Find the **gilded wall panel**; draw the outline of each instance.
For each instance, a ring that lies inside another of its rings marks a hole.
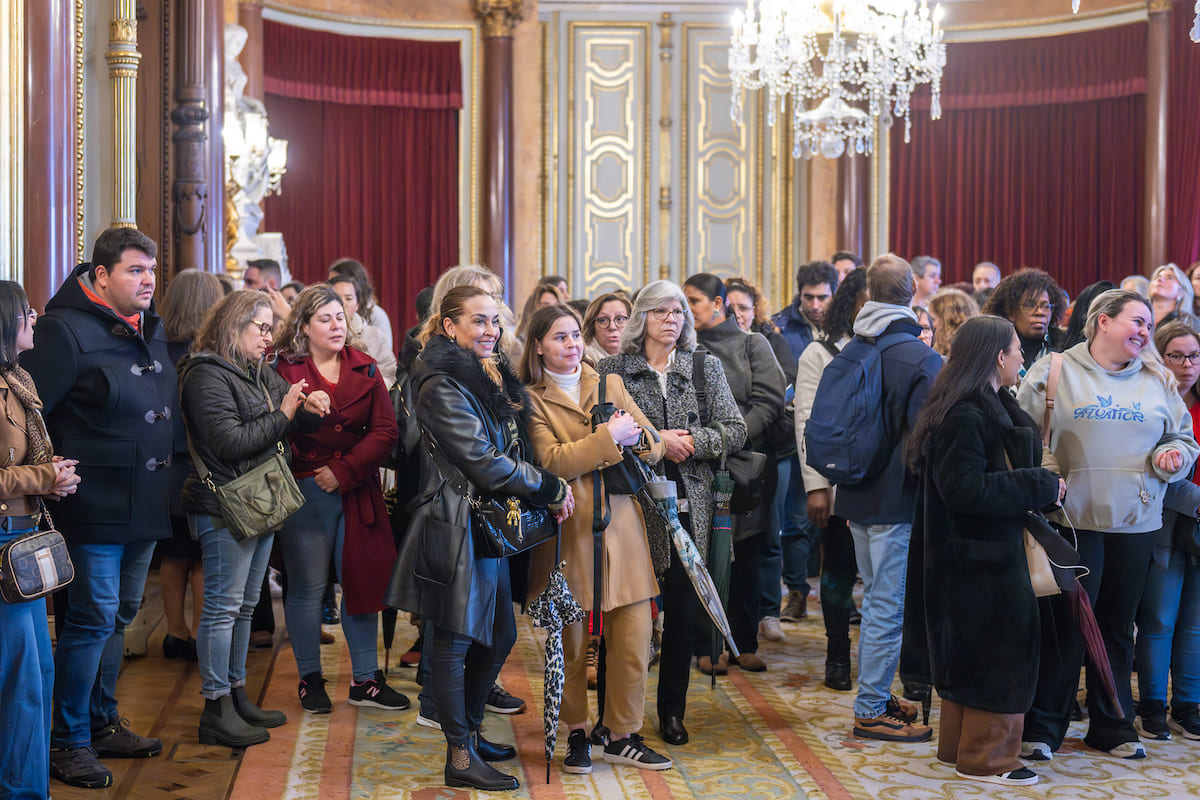
[[[647,116],[649,71],[647,63],[648,25],[571,24],[567,25],[568,51],[566,122],[569,166],[566,177],[567,213],[563,233],[566,239],[567,270],[577,296],[591,296],[617,288],[634,289],[643,284],[647,263]]]
[[[726,277],[744,274],[762,286],[766,275],[763,268],[764,222],[762,218],[763,194],[770,191],[770,182],[764,179],[764,143],[755,102],[749,97],[742,125],[731,120],[732,86],[728,64],[729,28],[723,25],[685,24],[683,28],[684,65],[683,80],[682,188],[684,231],[681,240],[680,260],[684,275],[707,271]]]

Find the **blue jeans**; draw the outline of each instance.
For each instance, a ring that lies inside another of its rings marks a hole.
[[[209,514],[188,514],[188,521],[194,537],[200,542],[203,562],[204,595],[200,621],[196,634],[199,665],[202,681],[201,693],[207,699],[216,699],[231,693],[231,689],[244,686],[252,616],[259,598],[275,534],[267,534],[238,542],[226,527],[215,527]]]
[[[1136,660],[1138,665],[1139,694],[1142,699],[1167,701],[1168,675],[1171,679],[1173,690],[1172,706],[1178,708],[1188,705],[1195,707],[1200,700],[1200,567],[1178,548],[1171,550],[1167,559],[1160,563],[1160,554],[1156,553],[1149,569],[1137,618]]]
[[[54,675],[54,664],[47,624],[45,599],[11,605],[0,600],[0,797],[16,800],[39,800],[49,795],[49,736]],[[0,529],[0,546],[32,529],[28,518],[14,518],[12,531]]]
[[[339,583],[345,583],[342,571],[345,524],[340,493],[320,490],[312,476],[297,481],[307,501],[286,523],[279,538],[288,577],[288,589],[285,601],[285,617],[300,677],[321,672],[320,651],[321,611],[331,560],[335,567]],[[378,614],[373,612],[354,616],[347,614],[344,597],[341,604],[341,623],[350,654],[354,679],[361,682],[373,677],[378,668]]]
[[[124,654],[124,629],[133,619],[139,609],[155,542],[145,541],[126,544],[68,544],[76,577],[68,589],[70,605],[58,638],[55,656],[54,710],[51,741],[53,746],[70,748],[90,745],[92,730],[101,728],[119,717],[115,694],[117,681]]]
[[[870,719],[884,713],[898,665],[901,648],[908,550],[912,523],[866,525],[849,521],[859,572],[865,584],[859,644],[859,664],[858,693],[852,706],[857,718]]]
[[[785,458],[777,460],[777,485],[767,522],[760,563],[759,583],[760,591],[760,607],[758,615],[759,619],[766,617],[779,617],[782,601],[780,580],[782,569],[782,555],[781,532],[783,521],[790,505],[789,495],[792,458]]]
[[[785,506],[781,516],[782,578],[789,591],[799,591],[804,598],[811,592],[807,580],[812,542],[817,541],[817,530],[807,517],[806,510],[807,497],[797,455],[793,456],[787,469],[789,477]],[[781,477],[785,470],[782,460],[779,465]]]

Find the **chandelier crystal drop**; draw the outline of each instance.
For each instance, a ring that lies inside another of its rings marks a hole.
[[[911,95],[919,84],[931,85],[931,118],[939,120],[941,78],[947,57],[940,23],[940,6],[931,12],[925,0],[746,0],[746,10],[735,12],[729,62],[733,83],[732,117],[741,123],[745,90],[766,89],[766,116],[768,124],[775,125],[779,107],[791,96],[793,115],[793,156],[837,158],[849,149],[861,155],[872,152],[877,120],[889,125],[893,117],[905,118],[905,142],[910,140],[911,124],[909,117]]]

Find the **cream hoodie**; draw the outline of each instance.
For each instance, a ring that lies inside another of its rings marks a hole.
[[[1138,357],[1120,371],[1106,371],[1091,357],[1086,340],[1063,353],[1063,365],[1050,426],[1050,447],[1044,454],[1043,465],[1064,477],[1067,487],[1063,512],[1056,512],[1057,522],[1068,522],[1078,529],[1118,533],[1141,533],[1158,531],[1162,524],[1162,505],[1167,483],[1187,475],[1200,450],[1192,435],[1191,417],[1174,387],[1167,387]],[[1045,391],[1051,356],[1047,354],[1034,363],[1018,390],[1017,399],[1023,409],[1041,426],[1045,409]],[[1183,466],[1171,474],[1153,465],[1154,456],[1173,449],[1183,454]]]

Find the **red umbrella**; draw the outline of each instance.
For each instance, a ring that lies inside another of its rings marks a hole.
[[[1115,708],[1120,709],[1121,705],[1104,642],[1094,614],[1090,599],[1077,578],[1074,589],[1068,593],[1071,597],[1071,606],[1084,638],[1090,669],[1095,671]]]

